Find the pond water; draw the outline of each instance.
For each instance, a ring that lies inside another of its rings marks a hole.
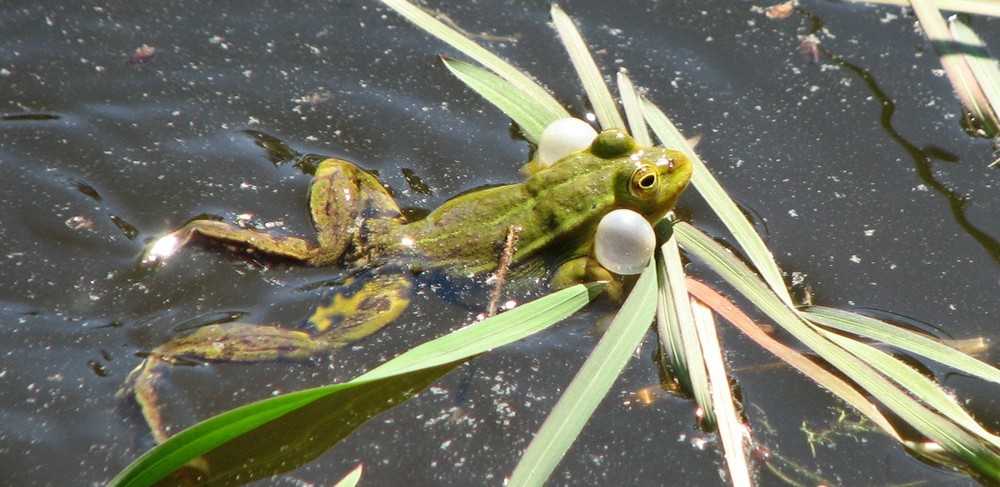
[[[337,271],[255,263],[203,248],[193,248],[153,272],[136,264],[144,243],[203,213],[231,220],[242,213],[296,235],[310,231],[305,195],[310,177],[294,164],[318,155],[347,158],[377,172],[404,207],[420,211],[477,186],[515,181],[531,147],[512,135],[510,121],[448,74],[437,54],[457,54],[375,2],[126,2],[115,5],[9,1],[0,10],[0,209],[0,470],[9,485],[102,485],[153,444],[147,428],[114,394],[143,353],[199,324],[231,314],[293,326],[305,319]],[[930,47],[903,9],[807,0],[789,20],[767,19],[753,2],[728,0],[607,2],[590,0],[565,3],[607,74],[622,66],[689,136],[701,135],[699,153],[759,225],[785,272],[803,274],[819,304],[898,312],[942,337],[992,337],[999,319],[995,290],[1000,281],[1000,199],[990,142],[963,132],[956,100]],[[271,485],[329,485],[363,461],[366,485],[501,484],[531,437],[598,337],[592,331],[610,310],[598,305],[539,336],[483,356],[449,374],[414,399],[384,414],[305,466],[262,482]],[[837,485],[878,485],[923,480],[934,485],[968,485],[968,477],[923,465],[882,435],[841,431],[816,439],[816,434],[838,423],[841,404],[722,324],[721,336],[757,438],[774,452]],[[697,430],[691,401],[665,393],[646,405],[634,393],[659,381],[651,333],[552,478],[552,485],[719,485],[721,458],[712,437]],[[478,309],[420,298],[400,322],[321,363],[177,367],[165,387],[167,420],[176,428],[265,396],[347,379],[411,346],[468,322]],[[462,28],[542,81],[576,114],[587,111],[579,86],[549,24],[548,1],[432,2]],[[1000,428],[999,389],[928,365],[989,428]],[[689,194],[679,202],[679,213],[708,231],[719,232],[702,201]],[[1000,50],[1000,21],[975,18],[970,23],[995,51]],[[818,62],[803,60],[799,38],[814,32],[821,43]],[[760,467],[760,485],[783,485],[778,476]],[[991,348],[981,358],[998,364],[1000,354]],[[155,55],[134,56],[141,46],[155,47]]]

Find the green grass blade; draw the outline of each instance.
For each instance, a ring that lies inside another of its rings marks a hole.
[[[963,106],[980,122],[987,133],[996,133],[999,122],[969,65],[966,61],[966,56],[956,48],[952,39],[951,33],[944,19],[931,0],[911,0],[910,4],[919,21],[924,32],[930,40],[936,51],[946,74]]]
[[[451,28],[406,0],[382,0],[382,2],[419,27],[453,47],[508,81],[519,91],[524,93],[545,112],[538,117],[554,120],[571,116],[566,109],[540,85],[504,60],[467,38],[461,33]]]
[[[553,22],[587,94],[602,129],[613,128],[626,128],[624,121],[598,67],[587,46],[572,20],[558,5],[553,4],[551,8],[551,14]]]
[[[145,453],[116,476],[108,485],[112,486],[144,486],[151,485],[198,457],[218,446],[252,429],[282,416],[292,411],[308,405],[321,397],[352,386],[340,384],[319,390],[315,389],[284,395],[267,402],[261,401],[232,410],[204,421],[186,429]]]
[[[617,75],[617,79],[618,89],[628,124],[628,129],[638,144],[645,146],[652,146],[653,143],[643,116],[639,102],[639,96],[625,70],[621,68]]]
[[[975,358],[969,356],[931,337],[912,331],[869,317],[846,311],[820,306],[812,306],[802,312],[803,316],[825,326],[881,342],[909,353],[927,358],[953,368],[962,373],[1000,384],[1000,370]]]
[[[538,102],[517,89],[513,84],[485,69],[465,62],[447,58],[442,58],[445,65],[455,76],[502,111],[518,125],[526,139],[530,142],[537,145],[544,128],[556,119]]]
[[[1000,4],[994,0],[935,0],[935,6],[941,10],[955,12],[993,16],[1000,16]],[[847,0],[854,3],[866,3],[892,5],[907,7],[910,5],[909,0]]]
[[[697,326],[699,341],[702,345],[703,353],[706,359],[706,368],[708,372],[711,395],[710,407],[714,412],[731,484],[735,487],[749,487],[753,485],[746,455],[745,440],[743,424],[739,419],[730,387],[730,380],[722,354],[722,347],[717,335],[712,310],[699,301],[691,301]]]
[[[408,400],[463,363],[462,361],[410,373],[392,376],[379,380],[365,382],[318,399],[226,442],[195,460],[194,464],[168,477],[167,482],[187,478],[196,478],[198,482],[208,485],[228,485],[243,484],[258,479],[265,479],[290,471],[307,464],[325,453],[356,430],[377,416]]]
[[[661,246],[660,253],[657,263],[659,279],[659,295],[657,310],[657,332],[668,340],[662,342],[668,347],[670,362],[681,386],[692,395],[705,414],[704,421],[707,429],[711,430],[716,425],[715,412],[711,402],[711,396],[702,344],[699,339],[698,328],[693,315],[685,283],[685,276],[676,240],[672,238]]]
[[[970,27],[956,19],[949,19],[949,25],[953,39],[961,45],[969,46],[971,51],[964,55],[965,60],[977,81],[987,104],[994,116],[1000,115],[1000,66],[995,58],[990,55],[982,41]],[[998,128],[1000,122],[994,119],[994,129]]]
[[[574,286],[525,304],[505,313],[495,316],[414,348],[359,377],[349,382],[296,392],[259,401],[216,416],[188,428],[146,453],[121,472],[109,485],[115,486],[140,486],[149,485],[163,478],[192,460],[230,440],[323,398],[379,380],[453,363],[521,339],[554,324],[578,310],[595,297],[603,287],[600,283]]]
[[[394,375],[450,363],[515,342],[547,328],[576,312],[596,297],[603,289],[603,283],[590,283],[572,286],[519,306],[511,310],[455,331],[449,334],[416,347],[359,377],[369,380],[390,375]]]
[[[648,330],[654,313],[656,297],[656,277],[651,264],[643,273],[610,326],[560,398],[529,445],[510,478],[508,486],[539,486],[543,484],[565,454],[608,391]]]
[[[674,292],[670,286],[671,282],[667,274],[664,259],[669,257],[661,248],[661,253],[656,255],[657,259],[656,264],[659,278],[657,307],[655,316],[662,357],[664,364],[669,364],[673,376],[685,393],[693,395],[692,387],[687,356],[684,351],[683,341],[677,308],[674,304]],[[698,360],[692,363],[700,363]]]
[[[643,98],[641,104],[644,115],[657,137],[667,146],[683,152],[691,161],[693,165],[692,184],[724,223],[763,278],[784,303],[791,306],[792,302],[777,264],[770,251],[732,199],[728,195],[669,119],[657,106],[647,99]]]

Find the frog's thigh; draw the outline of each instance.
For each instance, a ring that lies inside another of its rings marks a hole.
[[[130,374],[118,395],[126,397],[132,396],[138,405],[157,442],[162,442],[168,438],[159,409],[160,401],[157,384],[169,366],[181,359],[221,362],[244,362],[271,361],[281,359],[304,360],[320,353],[331,351],[331,344],[315,339],[306,333],[274,326],[239,323],[226,323],[202,327],[187,335],[181,336],[158,347]]]
[[[157,260],[185,245],[196,235],[219,242],[233,244],[249,252],[257,252],[302,261],[309,261],[316,249],[315,245],[305,239],[289,236],[277,236],[255,230],[242,228],[224,222],[212,220],[194,220],[175,232],[159,239],[147,248],[144,260]]]
[[[609,296],[616,300],[621,298],[623,293],[621,280],[602,266],[593,258],[585,256],[570,260],[559,266],[553,274],[551,283],[554,288],[561,289],[577,284],[599,281],[606,281],[605,290]]]
[[[309,320],[319,335],[328,342],[342,346],[373,334],[396,319],[403,312],[410,302],[413,284],[410,278],[403,274],[392,272],[375,275],[367,279],[359,290],[349,294],[340,292],[334,296],[330,304],[318,307]]]
[[[391,195],[373,175],[347,161],[330,158],[320,163],[310,187],[310,208],[319,243],[324,252],[339,257],[357,237],[360,225],[370,220],[377,220],[397,223],[402,221],[402,214]]]

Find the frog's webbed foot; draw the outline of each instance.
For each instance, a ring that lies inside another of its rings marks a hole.
[[[315,338],[304,332],[286,329],[275,326],[240,323],[225,323],[204,326],[189,334],[170,341],[154,349],[138,367],[131,372],[117,395],[121,398],[133,398],[139,407],[143,417],[152,431],[155,441],[160,444],[169,437],[160,412],[160,400],[156,385],[171,365],[188,360],[214,362],[251,362],[281,360],[306,360],[321,353],[333,351],[339,345],[329,343],[321,337]]]

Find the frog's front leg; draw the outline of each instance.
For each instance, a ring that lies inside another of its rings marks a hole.
[[[406,274],[392,272],[381,272],[347,285],[335,295],[330,305],[321,307],[309,319],[316,333],[287,329],[276,326],[241,323],[228,323],[208,325],[156,347],[135,370],[131,372],[119,393],[119,397],[133,397],[158,444],[169,437],[160,412],[160,398],[156,387],[171,365],[184,361],[209,362],[256,362],[281,360],[304,361],[323,354],[329,354],[346,345],[372,334],[397,318],[409,303],[413,283]]]
[[[600,281],[606,281],[604,291],[612,300],[621,301],[624,297],[624,285],[621,277],[609,271],[598,263],[596,259],[588,256],[583,256],[572,259],[561,264],[552,275],[551,284],[556,289],[569,287],[576,284]]]

